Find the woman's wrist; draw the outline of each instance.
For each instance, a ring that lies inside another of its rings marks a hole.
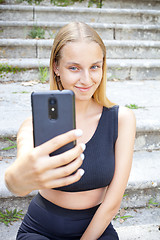
[[[15,184],[14,183],[14,179],[10,170],[11,167],[9,167],[6,171],[5,173],[4,180],[6,188],[15,196],[19,196],[18,195],[15,190],[14,188]]]
[[[17,180],[17,176],[16,172],[12,164],[6,171],[5,174],[4,178],[5,184],[8,190],[15,196],[23,196],[28,195],[23,193],[22,194],[21,188],[17,185],[17,181],[19,182],[19,180]]]

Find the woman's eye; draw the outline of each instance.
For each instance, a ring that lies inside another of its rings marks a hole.
[[[91,68],[91,69],[95,70],[100,67],[97,65],[93,65]]]
[[[73,66],[73,67],[68,68],[73,71],[77,71],[78,69],[78,68]]]

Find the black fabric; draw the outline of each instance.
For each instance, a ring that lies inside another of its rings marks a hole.
[[[39,194],[31,201],[31,202],[27,212],[21,225],[18,232],[16,240],[79,240],[83,233],[87,227],[96,211],[99,206],[84,210],[71,210],[59,207],[60,206],[55,205],[44,198]],[[119,240],[118,236],[111,223],[110,223],[102,235],[98,240]]]
[[[58,190],[70,192],[75,192],[91,190],[96,189],[103,187],[108,186],[112,180],[114,174],[115,166],[115,142],[117,138],[118,134],[118,108],[117,104],[115,107],[109,108],[103,107],[103,111],[96,130],[92,138],[87,142],[85,151],[84,152],[85,158],[81,167],[85,170],[85,173],[79,181],[73,184],[64,187],[56,188]]]

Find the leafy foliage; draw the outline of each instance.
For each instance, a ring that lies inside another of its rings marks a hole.
[[[7,138],[4,139],[8,141],[13,145],[11,145],[0,150],[5,151],[16,148],[17,146],[13,141]]]
[[[45,83],[47,81],[48,77],[48,68],[47,67],[43,68],[44,67],[39,67],[39,74],[41,83]]]
[[[5,74],[11,73],[16,74],[17,72],[21,72],[27,70],[23,68],[13,67],[7,64],[0,64],[0,76],[1,78],[5,76]]]
[[[17,210],[17,209],[12,210],[14,211],[10,210],[10,211],[6,209],[3,213],[3,211],[0,211],[0,222],[5,224],[7,226],[13,222],[20,220],[21,220],[24,215],[23,213],[22,215],[22,210],[18,211]]]
[[[135,109],[144,108],[146,107],[142,107],[135,104],[130,104],[128,105],[124,105],[127,107],[131,109]]]
[[[45,30],[37,26],[34,26],[30,31],[28,35],[30,38],[35,39],[35,38],[40,39],[44,39],[45,37]]]
[[[64,7],[72,5],[76,2],[79,2],[80,3],[84,1],[85,0],[50,0],[50,3],[55,5],[56,6],[60,6]],[[97,7],[97,8],[101,8],[103,4],[103,0],[89,0],[88,3],[88,7],[92,7],[94,3]],[[17,1],[22,2],[24,1],[29,3],[27,4],[34,4],[38,5],[42,2],[44,1],[42,0],[19,0]]]

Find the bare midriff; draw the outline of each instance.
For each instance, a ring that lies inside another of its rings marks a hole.
[[[102,203],[103,200],[107,189],[107,187],[103,187],[105,188],[101,188],[87,191],[77,192],[67,192],[56,190],[48,189],[44,189],[39,191],[42,196],[49,201],[63,208],[72,209],[76,209],[78,210],[91,208]]]

